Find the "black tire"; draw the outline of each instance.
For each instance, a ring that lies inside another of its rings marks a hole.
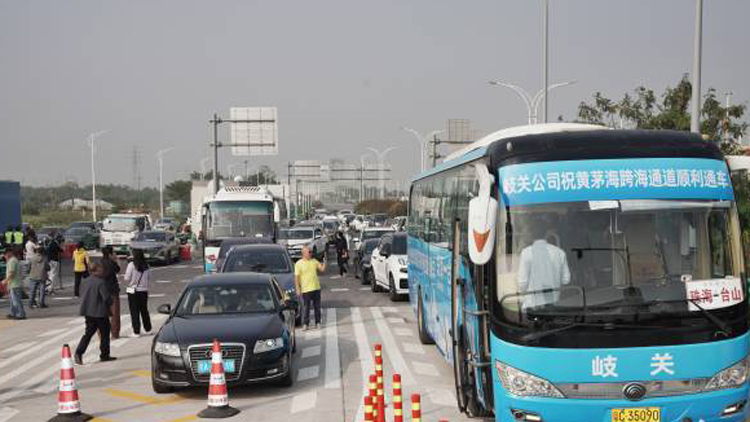
[[[389,295],[390,301],[395,302],[396,302],[400,300],[400,296],[397,292],[395,284],[395,282],[392,275],[389,275]]]
[[[160,384],[152,377],[152,387],[153,391],[157,394],[167,394],[172,393],[176,390],[175,389],[174,387],[167,386]]]
[[[166,255],[165,261],[165,265],[168,265],[172,263],[172,255],[171,251],[168,251]]]
[[[289,360],[289,367],[286,375],[280,379],[279,378],[278,384],[279,386],[287,388],[292,387],[294,382],[293,375],[292,357],[290,353],[288,358]]]
[[[372,292],[377,293],[381,291],[381,289],[377,283],[374,275],[374,271],[370,270],[367,274],[368,279],[369,278],[371,289]]]
[[[467,362],[466,342],[468,337],[463,326],[458,328],[459,336],[455,351],[454,362],[454,376],[462,378],[463,391],[456,391],[457,395],[457,403],[460,409],[462,401],[465,407],[460,410],[472,418],[477,417],[483,417],[487,415],[487,411],[481,407],[475,386],[476,382],[474,372],[470,367]]]
[[[426,345],[429,344],[434,344],[434,341],[429,334],[425,328],[424,322],[423,309],[423,303],[422,299],[421,290],[418,290],[418,306],[417,314],[418,322],[417,320],[419,338],[421,343]]]

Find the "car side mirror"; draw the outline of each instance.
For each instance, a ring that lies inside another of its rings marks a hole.
[[[157,312],[161,314],[163,314],[170,315],[172,310],[170,304],[162,304],[157,308]]]

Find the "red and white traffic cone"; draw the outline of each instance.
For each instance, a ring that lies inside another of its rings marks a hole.
[[[209,387],[207,408],[198,413],[198,418],[226,418],[234,416],[241,412],[240,410],[229,406],[228,395],[220,343],[215,338],[213,342],[212,359],[212,363]]]
[[[62,354],[58,400],[58,410],[57,415],[50,419],[49,422],[82,422],[92,420],[93,416],[81,412],[80,403],[76,383],[70,348],[66,343],[62,348]]]

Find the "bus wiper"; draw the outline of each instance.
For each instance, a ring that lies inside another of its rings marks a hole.
[[[689,302],[696,306],[699,310],[702,316],[707,320],[715,325],[720,331],[722,333],[728,337],[731,337],[732,333],[732,329],[723,321],[708,311],[697,303],[697,299],[687,298],[686,299],[664,300],[655,300],[643,303],[644,306],[652,305],[656,304],[667,303]]]
[[[658,326],[636,324],[627,324],[605,323],[570,323],[570,324],[548,330],[535,332],[524,335],[520,338],[522,341],[527,343],[535,341],[548,336],[579,327],[600,327],[605,330],[624,329],[640,329],[644,328],[653,329],[661,329],[664,327]]]

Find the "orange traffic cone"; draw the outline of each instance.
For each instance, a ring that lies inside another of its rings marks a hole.
[[[93,416],[81,412],[71,353],[69,346],[66,343],[62,348],[62,356],[58,400],[58,414],[47,422],[84,422],[93,419]]]
[[[229,406],[227,388],[224,371],[222,354],[220,344],[215,338],[213,342],[212,359],[212,363],[208,396],[208,407],[197,414],[198,418],[226,418],[234,416],[240,412],[240,410]]]

